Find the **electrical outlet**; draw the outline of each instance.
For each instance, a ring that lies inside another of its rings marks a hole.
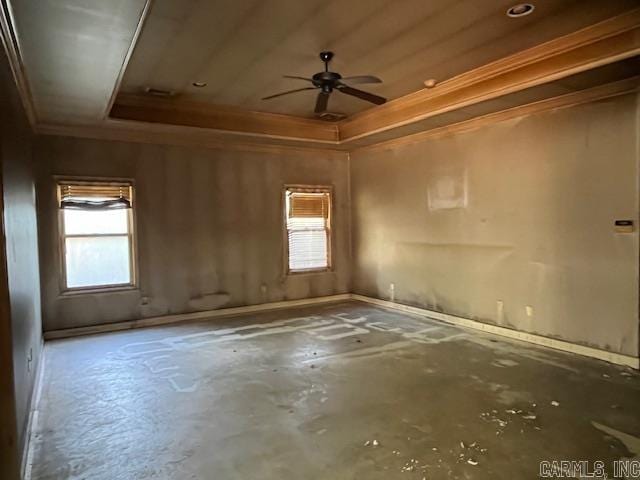
[[[496,308],[497,316],[498,320],[502,320],[504,315],[504,302],[501,300],[497,300],[496,303]]]
[[[528,305],[526,307],[525,305],[525,310],[526,314],[528,317],[532,317],[533,315],[533,307]]]
[[[390,301],[393,302],[395,301],[395,285],[394,283],[390,283],[389,289],[389,293]]]

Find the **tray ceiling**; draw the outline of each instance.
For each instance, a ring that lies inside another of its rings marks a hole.
[[[171,141],[212,145],[227,142],[348,150],[365,147],[560,95],[571,96],[558,104],[624,93],[638,88],[640,41],[640,9],[636,0],[581,1],[535,0],[535,12],[521,19],[509,19],[504,12],[515,0],[341,0],[116,0],[105,2],[82,0],[0,0],[0,33],[32,125],[38,132],[93,136],[131,137],[136,141]],[[349,115],[341,122],[326,122],[313,118],[314,90],[263,102],[260,97],[305,85],[299,81],[281,78],[285,74],[308,77],[323,68],[317,53],[328,48],[336,53],[331,69],[345,75],[375,74],[385,80],[383,85],[367,85],[363,88],[391,100],[378,107],[337,92],[332,95],[329,110]],[[169,99],[142,94],[148,87],[177,92]],[[439,81],[434,89],[425,89],[422,82],[430,77]],[[203,88],[194,87],[192,82],[206,82]],[[602,90],[597,86],[616,81]]]
[[[174,91],[180,99],[237,107],[249,110],[312,117],[316,91],[307,91],[268,101],[260,100],[263,96],[305,86],[305,82],[282,78],[283,74],[308,77],[323,68],[317,53],[327,48],[337,53],[331,68],[345,75],[374,74],[385,80],[383,85],[367,85],[364,89],[391,99],[422,89],[424,80],[430,78],[442,81],[489,62],[576,30],[637,6],[636,0],[580,1],[554,0],[536,0],[533,14],[517,19],[507,18],[505,11],[515,0],[396,0],[392,2],[385,0],[243,0],[202,1],[194,0],[154,0],[126,70],[120,92],[139,93],[148,87]],[[371,107],[368,103],[336,92],[331,97],[329,110],[350,115]],[[207,82],[206,88],[193,87],[192,82]]]

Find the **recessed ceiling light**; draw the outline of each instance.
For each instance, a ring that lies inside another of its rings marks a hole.
[[[433,88],[436,86],[437,82],[436,80],[432,78],[424,81],[424,86],[427,88]]]
[[[191,84],[195,87],[200,88],[207,86],[207,83],[205,82],[194,82]]]
[[[517,18],[522,17],[528,15],[534,11],[535,7],[533,4],[525,3],[521,3],[523,4],[518,4],[513,6],[508,9],[506,13],[509,17],[513,18]]]

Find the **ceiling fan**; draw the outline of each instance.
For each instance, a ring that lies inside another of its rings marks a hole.
[[[327,112],[328,101],[331,93],[336,90],[344,94],[350,95],[375,104],[380,105],[385,103],[386,99],[377,95],[351,87],[352,84],[363,84],[382,83],[382,80],[377,77],[370,75],[343,77],[338,73],[329,71],[329,64],[335,53],[328,51],[322,51],[319,56],[325,65],[324,71],[315,74],[310,78],[295,76],[284,75],[284,78],[296,79],[311,82],[313,86],[296,89],[272,95],[262,98],[262,100],[266,100],[290,94],[308,90],[320,89],[317,98],[315,108],[315,113],[321,116]]]

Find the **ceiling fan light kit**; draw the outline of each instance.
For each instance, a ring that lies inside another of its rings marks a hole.
[[[380,96],[352,87],[353,84],[364,84],[383,83],[379,78],[371,75],[363,75],[359,76],[343,77],[338,73],[329,70],[329,64],[335,54],[330,51],[322,51],[319,56],[324,63],[324,71],[316,73],[310,78],[285,75],[285,78],[295,79],[310,82],[312,86],[300,88],[264,97],[263,100],[267,100],[290,94],[308,90],[319,90],[315,106],[314,113],[321,118],[333,120],[334,116],[342,117],[340,114],[328,112],[328,103],[331,94],[335,91],[361,99],[374,104],[379,105],[386,103],[386,99]]]

